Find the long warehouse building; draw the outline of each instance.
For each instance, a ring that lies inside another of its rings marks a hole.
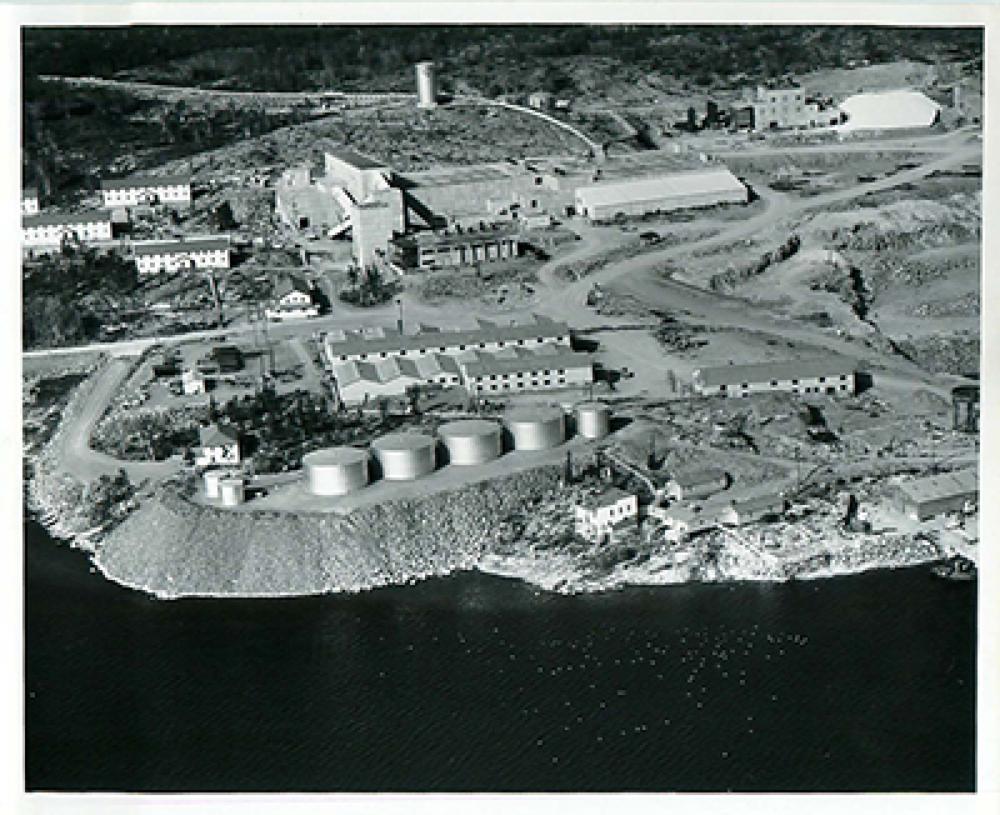
[[[618,217],[638,216],[650,213],[731,203],[745,204],[748,200],[748,189],[725,167],[706,169],[601,183],[578,187],[575,196],[576,213],[594,221],[612,220]]]

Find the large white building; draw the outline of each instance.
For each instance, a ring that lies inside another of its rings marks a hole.
[[[941,106],[921,92],[912,90],[897,90],[884,92],[855,94],[840,103],[840,108],[847,120],[837,129],[842,131],[923,128],[932,126],[939,118]]]
[[[133,254],[139,274],[149,274],[187,270],[214,268],[229,268],[231,263],[231,249],[229,240],[225,235],[203,239],[158,241],[133,245]]]
[[[599,183],[578,187],[575,193],[575,211],[593,221],[613,220],[617,217],[639,216],[649,213],[729,203],[745,204],[748,199],[748,190],[725,166]]]
[[[638,521],[638,500],[637,496],[617,488],[611,487],[597,495],[586,499],[575,507],[575,530],[578,535],[594,542],[599,542],[625,528],[634,527]]]
[[[108,240],[112,240],[112,221],[110,213],[100,210],[86,210],[68,213],[58,212],[49,212],[22,216],[22,243],[25,248],[58,247],[64,241],[75,241],[83,243]]]
[[[124,179],[102,179],[101,186],[104,206],[108,208],[119,207],[131,207],[143,205],[172,204],[189,205],[192,199],[190,177],[185,175],[164,175],[162,176],[135,176]]]
[[[853,395],[856,388],[856,365],[854,361],[836,356],[824,358],[785,360],[742,365],[728,365],[698,369],[693,372],[693,384],[695,392],[702,395],[720,395],[730,397],[745,397],[755,393],[783,392],[797,394]]]

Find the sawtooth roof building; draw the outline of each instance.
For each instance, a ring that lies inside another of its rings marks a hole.
[[[856,363],[852,360],[835,356],[824,358],[785,360],[742,365],[728,365],[698,369],[693,372],[693,384],[695,392],[702,395],[720,395],[730,397],[745,397],[755,393],[782,392],[797,394],[854,395],[856,388]]]
[[[729,203],[747,204],[748,190],[726,167],[719,167],[611,182],[602,182],[577,188],[575,195],[577,213],[595,221],[611,220],[620,217],[638,216],[650,213]]]

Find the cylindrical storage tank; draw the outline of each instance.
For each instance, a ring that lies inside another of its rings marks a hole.
[[[437,96],[436,83],[434,69],[434,63],[428,61],[416,63],[416,74],[418,101],[418,106],[422,108],[432,108],[436,106]]]
[[[412,480],[432,472],[435,467],[435,440],[428,435],[413,433],[398,433],[383,436],[375,440],[371,446],[382,470],[382,478],[386,480]]]
[[[584,438],[593,439],[599,439],[608,435],[610,431],[610,409],[607,405],[597,402],[588,402],[577,405],[575,410],[577,425],[577,433]]]
[[[349,447],[337,447],[317,450],[303,456],[302,464],[309,492],[319,496],[335,496],[344,495],[360,489],[367,485],[369,480],[368,462],[370,457],[367,451]]]
[[[243,477],[237,477],[229,476],[219,480],[219,488],[222,506],[235,506],[243,503],[245,499],[245,489]]]
[[[481,464],[499,457],[502,451],[502,427],[495,422],[475,419],[449,422],[441,426],[438,432],[448,452],[449,463],[455,465],[472,465]]]
[[[515,408],[506,414],[504,422],[511,436],[515,450],[542,450],[552,448],[562,444],[565,439],[565,415],[559,407],[551,406]]]

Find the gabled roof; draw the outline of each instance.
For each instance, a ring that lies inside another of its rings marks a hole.
[[[228,237],[215,237],[202,239],[186,240],[182,239],[165,241],[159,241],[137,244],[133,244],[133,251],[136,256],[158,255],[165,254],[177,254],[208,251],[216,251],[230,248],[230,243]]]
[[[274,292],[275,296],[280,299],[293,292],[298,292],[311,296],[311,289],[305,280],[297,275],[291,274],[287,274],[282,276],[276,284]]]
[[[191,175],[179,174],[149,175],[137,175],[127,178],[111,178],[101,179],[101,190],[124,189],[138,189],[167,186],[186,185],[191,183]]]
[[[837,376],[855,373],[857,365],[854,360],[831,354],[829,357],[772,361],[741,365],[729,365],[705,368],[694,371],[694,379],[704,387],[718,387],[722,385],[740,384],[744,382],[752,383],[812,378],[822,376]]]
[[[211,426],[199,428],[199,436],[201,447],[209,447],[228,446],[239,442],[239,434],[234,428],[224,425],[209,425]]]
[[[906,499],[918,503],[976,493],[979,491],[979,483],[978,472],[976,467],[947,473],[934,475],[905,482],[897,486],[899,491]]]
[[[111,213],[105,210],[83,210],[75,212],[48,212],[22,216],[22,227],[54,225],[73,225],[77,224],[111,222]]]

